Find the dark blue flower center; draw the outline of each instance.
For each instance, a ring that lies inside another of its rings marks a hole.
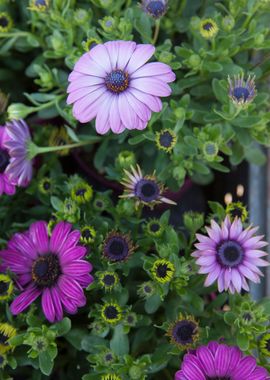
[[[117,236],[109,238],[105,245],[104,249],[104,253],[107,258],[112,261],[120,261],[124,260],[128,257],[129,253],[129,247],[128,243],[125,239],[125,238],[120,236]]]
[[[158,232],[160,230],[161,226],[157,223],[151,223],[150,228],[151,231],[154,232]]]
[[[124,91],[128,88],[129,84],[129,74],[121,70],[115,70],[110,73],[110,74],[109,73],[105,79],[105,83],[107,87],[111,92],[116,93],[120,93]]]
[[[2,345],[7,346],[8,344],[7,340],[10,338],[7,336],[2,332],[0,332],[0,345]]]
[[[170,148],[172,144],[173,140],[173,136],[167,131],[163,132],[160,136],[159,141],[161,146],[166,148]]]
[[[149,202],[158,200],[160,194],[160,190],[158,185],[154,180],[148,179],[143,179],[139,180],[135,187],[134,194],[143,201],[145,202]]]
[[[106,286],[111,286],[115,284],[115,278],[114,276],[110,274],[106,274],[105,276],[104,274],[103,281]]]
[[[7,18],[4,16],[0,16],[0,26],[4,28],[8,26],[9,22]]]
[[[156,274],[158,278],[166,278],[166,277],[169,271],[170,273],[171,271],[171,269],[167,267],[169,266],[166,264],[159,264],[157,268],[156,269]]]
[[[238,100],[242,100],[242,98],[245,102],[247,100],[250,94],[249,90],[245,87],[238,87],[234,88],[233,92],[233,96]]]
[[[204,30],[209,31],[213,28],[213,24],[209,22],[208,22],[204,24],[203,27]]]
[[[3,173],[8,165],[9,163],[9,156],[7,152],[8,151],[6,151],[2,149],[0,149],[0,173]]]
[[[116,307],[111,305],[109,306],[107,306],[104,311],[104,315],[105,315],[107,319],[111,320],[119,318],[118,317],[119,313]]]
[[[0,355],[0,367],[2,365],[4,361],[4,357]]]
[[[244,253],[243,249],[240,244],[234,241],[229,240],[224,242],[219,246],[217,250],[218,254],[218,260],[221,265],[228,267],[235,267],[239,265],[243,261]]]
[[[46,0],[36,0],[35,3],[36,6],[46,6],[47,5]]]
[[[155,1],[150,1],[146,7],[147,11],[155,18],[159,18],[160,17],[165,13],[166,7],[165,2],[163,1],[157,0],[153,0]]]
[[[75,192],[76,196],[84,196],[86,192],[86,189],[81,188],[81,189],[76,190],[76,194]]]
[[[55,285],[61,273],[61,269],[59,260],[57,255],[50,253],[48,253],[38,257],[33,263],[32,268],[32,278],[36,285],[41,288],[46,288],[51,287]]]
[[[93,236],[90,229],[86,228],[82,231],[82,232],[81,234],[83,238],[89,239],[93,238]]]
[[[9,283],[8,282],[0,281],[0,295],[6,295],[8,291],[9,287]]]
[[[188,344],[193,343],[193,338],[197,328],[196,324],[194,322],[186,320],[182,320],[177,322],[176,323],[172,330],[172,336],[176,343],[184,345]]]

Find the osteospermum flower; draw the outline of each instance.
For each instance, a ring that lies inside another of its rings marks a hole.
[[[153,264],[152,268],[151,269],[151,273],[154,279],[155,280],[160,283],[163,284],[170,282],[172,280],[175,270],[175,268],[173,264],[169,261],[165,259],[157,259]]]
[[[15,182],[11,181],[6,171],[10,161],[10,156],[7,147],[5,146],[5,142],[6,142],[8,138],[5,127],[0,127],[0,196],[3,194],[12,195],[16,192]]]
[[[251,356],[244,356],[238,347],[225,345],[215,342],[211,342],[206,346],[201,346],[195,350],[192,350],[184,356],[183,362],[180,370],[175,375],[175,380],[240,380],[244,379],[253,380],[268,380],[269,376],[265,368],[257,366],[255,358]]]
[[[93,191],[92,187],[85,182],[81,182],[77,184],[72,188],[71,195],[72,199],[79,204],[84,204],[88,202],[93,196]]]
[[[176,143],[177,139],[176,135],[173,130],[169,129],[165,129],[161,131],[156,133],[156,144],[158,148],[159,149],[165,151],[166,153],[170,153],[174,147]]]
[[[163,108],[159,97],[168,96],[172,93],[167,83],[175,80],[175,75],[169,66],[163,63],[146,63],[155,52],[154,46],[147,44],[137,44],[132,41],[111,41],[104,44],[99,44],[83,55],[78,61],[69,77],[70,83],[67,90],[69,94],[67,104],[73,104],[73,116],[82,123],[87,123],[96,117],[96,131],[103,135],[111,129],[114,133],[120,133],[127,129],[145,129],[151,116],[151,112],[158,112]]]
[[[177,346],[182,349],[186,349],[192,346],[197,340],[199,336],[198,324],[195,319],[191,316],[184,316],[180,314],[177,320],[169,326],[167,334],[170,337],[171,343]]]
[[[159,237],[163,234],[164,230],[164,227],[161,222],[157,219],[151,219],[146,225],[146,232],[149,236],[154,237]]]
[[[45,177],[39,182],[38,186],[39,190],[42,194],[47,194],[51,193],[52,187],[52,180],[50,179],[51,178]]]
[[[12,20],[8,14],[4,12],[1,12],[0,15],[0,31],[1,33],[6,32],[8,32],[11,28],[13,24]]]
[[[131,240],[129,235],[123,234],[113,231],[107,235],[103,247],[103,255],[108,261],[113,262],[119,262],[127,260],[130,255],[134,252],[135,248],[132,241]]]
[[[83,292],[83,288],[87,287],[93,280],[91,275],[92,265],[83,259],[86,253],[86,248],[77,244],[80,238],[80,232],[76,230],[71,231],[71,224],[65,222],[61,222],[56,225],[53,230],[50,239],[48,233],[47,222],[40,221],[32,224],[27,232],[15,234],[8,244],[7,249],[0,251],[1,266],[15,274],[17,283],[22,292],[12,303],[10,307],[12,314],[17,315],[23,311],[40,296],[43,311],[47,319],[51,322],[58,321],[63,318],[63,309],[71,314],[76,313],[78,308],[85,305],[86,299]]]
[[[106,291],[110,291],[115,288],[115,287],[119,282],[119,277],[117,273],[108,271],[104,271],[106,272],[100,273],[99,278],[99,283],[104,290]]]
[[[16,330],[14,327],[7,323],[0,323],[0,354],[3,354],[12,349],[12,347],[9,343],[9,339],[10,339],[16,335]]]
[[[151,208],[160,203],[166,203],[174,205],[177,203],[163,196],[164,186],[159,184],[156,179],[154,175],[148,175],[144,176],[138,164],[137,166],[137,170],[131,165],[131,172],[124,170],[126,176],[121,183],[125,186],[124,194],[120,196],[123,198],[135,198],[137,207],[140,203]]]
[[[167,6],[168,2],[167,0],[142,0],[141,6],[145,13],[149,14],[151,16],[155,19],[159,19],[161,17],[165,14],[167,10]]]
[[[255,76],[253,76],[249,75],[246,81],[244,79],[244,75],[243,72],[240,76],[240,74],[236,75],[232,78],[228,75],[229,91],[229,96],[234,104],[237,106],[243,106],[247,105],[252,102],[256,95],[255,78]]]
[[[227,290],[232,293],[236,292],[240,293],[242,288],[248,291],[249,287],[246,279],[250,280],[256,283],[260,283],[260,278],[263,274],[258,267],[267,266],[268,262],[260,258],[268,254],[259,249],[267,245],[267,243],[261,240],[264,236],[254,236],[259,227],[249,227],[244,230],[241,220],[236,217],[232,223],[227,215],[221,227],[213,220],[211,222],[211,228],[206,227],[209,236],[196,234],[199,243],[195,244],[197,250],[191,254],[196,258],[196,263],[200,266],[199,273],[206,274],[205,286],[210,286],[217,280],[219,292]]]
[[[202,20],[200,24],[200,33],[204,38],[209,39],[214,38],[218,32],[219,29],[218,28],[217,24],[213,19],[209,18]]]
[[[28,125],[22,120],[13,120],[13,121],[6,123],[5,127],[8,138],[5,142],[5,147],[7,147],[10,158],[9,164],[6,169],[6,173],[10,181],[14,182],[19,186],[25,187],[29,184],[32,178],[33,170],[33,165],[32,160],[28,158],[28,145],[31,141],[31,138]]]
[[[80,241],[83,243],[88,244],[93,243],[95,240],[96,234],[96,230],[91,226],[83,226],[85,227],[81,228],[81,237]]]
[[[110,324],[115,324],[121,320],[122,316],[122,310],[120,306],[117,303],[113,302],[109,302],[104,304],[101,310],[101,315],[104,321]]]

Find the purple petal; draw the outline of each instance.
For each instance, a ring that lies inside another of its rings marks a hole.
[[[135,125],[136,121],[136,115],[133,110],[130,106],[124,93],[118,97],[118,108],[122,123],[125,127],[129,129],[133,129]]]
[[[48,288],[47,288],[43,290],[42,295],[42,308],[45,316],[49,322],[53,323],[55,320],[55,310],[53,301],[50,289]]]
[[[89,52],[87,52],[78,60],[74,67],[74,71],[84,74],[89,75],[91,75],[104,78],[107,74],[103,67],[98,63],[96,63],[92,58],[91,60]]]
[[[155,47],[153,45],[147,44],[138,44],[130,59],[126,68],[126,69],[130,75],[131,74],[136,71],[136,70],[142,66],[151,58],[155,51]]]
[[[89,53],[90,58],[103,68],[107,74],[111,72],[113,70],[109,56],[108,51],[104,45],[102,44],[99,44],[94,47],[94,49],[93,47]]]
[[[47,253],[48,253],[49,249],[49,241],[47,227],[47,223],[43,221],[39,221],[34,223],[30,226],[29,234],[30,238],[33,242],[36,248],[37,252],[42,254]]]
[[[58,287],[54,287],[50,289],[51,295],[51,297],[53,301],[55,313],[55,320],[57,321],[61,321],[63,318],[63,310],[60,298],[59,292],[57,288]]]
[[[172,91],[168,84],[167,84],[160,80],[153,77],[150,77],[146,78],[138,78],[130,81],[130,88],[134,88],[138,90],[154,96],[164,96],[162,97],[170,96]]]
[[[253,357],[249,356],[245,356],[247,357],[242,358],[239,363],[237,367],[230,373],[230,376],[236,379],[249,379],[249,377],[252,373],[256,366],[256,361]]]
[[[111,66],[113,70],[117,68],[117,64],[119,52],[119,43],[116,41],[109,41],[110,42],[106,42],[104,45],[106,48],[107,49],[111,64]]]
[[[100,108],[97,114],[95,127],[96,125],[96,131],[100,134],[104,134],[108,132],[110,128],[109,119],[110,115],[110,111],[112,102],[112,100],[114,97],[115,96],[109,93],[108,94],[103,104],[102,108]]]
[[[132,55],[136,47],[136,43],[132,41],[118,41],[118,47],[119,51],[118,55],[117,66],[118,69],[124,70]]]
[[[160,112],[162,108],[162,104],[161,100],[157,97],[151,95],[141,91],[131,87],[129,91],[140,101],[150,108],[151,111],[156,112]]]
[[[80,299],[84,299],[84,296],[83,291],[80,285],[71,277],[66,275],[62,275],[59,279],[58,281],[58,285],[61,290],[66,296],[79,302]]]
[[[70,223],[64,222],[60,222],[53,229],[50,241],[50,248],[51,252],[56,253],[62,252],[61,251],[61,249],[69,235],[72,226]]]
[[[20,313],[25,310],[28,306],[36,300],[41,293],[41,290],[40,290],[33,285],[30,285],[27,289],[18,296],[12,303],[10,307],[11,312],[14,316]]]

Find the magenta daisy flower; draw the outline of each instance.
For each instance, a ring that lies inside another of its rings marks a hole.
[[[73,104],[73,116],[82,123],[87,123],[96,117],[96,131],[103,135],[111,129],[114,133],[120,133],[127,129],[145,129],[151,116],[151,112],[159,112],[162,108],[160,97],[171,95],[171,89],[167,83],[175,80],[175,75],[167,64],[156,62],[145,64],[152,56],[155,50],[154,46],[147,44],[137,44],[131,41],[111,41],[104,44],[99,44],[83,55],[78,61],[69,77],[70,83],[67,90],[69,94],[67,104]]]
[[[27,148],[28,144],[31,140],[31,138],[28,125],[22,120],[16,120],[6,123],[5,127],[8,138],[5,143],[5,147],[9,150],[8,151],[10,158],[9,164],[6,169],[6,173],[10,181],[14,182],[19,186],[25,187],[29,184],[32,178],[33,167],[32,161],[28,157],[28,153]]]
[[[244,356],[238,347],[234,346],[230,346],[216,342],[211,342],[206,346],[202,346],[195,350],[191,351],[184,356],[183,362],[180,370],[175,375],[175,380],[242,380],[246,379],[251,380],[269,380],[270,378],[266,369],[257,365],[255,359],[251,356]]]
[[[13,195],[15,192],[15,184],[11,181],[10,180],[6,172],[6,169],[10,161],[10,157],[7,149],[5,145],[5,141],[6,142],[8,138],[5,127],[1,126],[0,127],[0,197],[2,194]]]
[[[240,293],[242,288],[247,291],[249,290],[247,279],[256,283],[260,283],[260,278],[263,274],[258,267],[267,266],[268,262],[262,259],[262,257],[268,254],[260,249],[268,244],[262,240],[263,236],[254,236],[259,227],[249,227],[244,230],[241,220],[236,217],[232,223],[227,215],[221,227],[213,220],[211,222],[211,227],[206,227],[209,236],[199,234],[195,235],[200,242],[194,245],[197,249],[191,256],[196,257],[196,263],[200,266],[199,273],[208,274],[205,281],[205,286],[210,286],[217,280],[219,291],[229,290],[232,293],[236,292]]]
[[[39,221],[32,224],[27,232],[15,234],[8,244],[7,249],[0,251],[1,267],[2,271],[8,269],[16,275],[16,281],[22,292],[12,303],[10,309],[15,316],[23,311],[40,296],[43,311],[47,319],[51,322],[58,321],[63,318],[63,310],[71,314],[77,313],[77,308],[85,305],[86,298],[82,289],[86,287],[93,281],[93,277],[89,274],[92,269],[92,265],[83,259],[86,253],[86,248],[78,244],[80,237],[80,232],[76,230],[71,231],[71,224],[65,222],[61,222],[56,225],[53,230],[50,239],[48,233],[47,222]]]

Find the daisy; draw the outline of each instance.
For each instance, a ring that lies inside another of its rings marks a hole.
[[[135,198],[137,205],[142,204],[151,208],[153,208],[155,205],[163,202],[164,203],[175,205],[175,202],[163,196],[164,187],[158,183],[154,175],[149,176],[149,175],[144,176],[138,164],[137,166],[137,170],[131,165],[131,172],[124,170],[126,176],[121,183],[125,186],[124,194],[120,196],[123,198]]]
[[[27,232],[15,234],[8,244],[7,249],[0,251],[0,256],[2,267],[11,271],[16,275],[16,281],[22,293],[13,301],[10,307],[12,314],[17,315],[23,311],[40,296],[43,311],[47,319],[51,322],[60,321],[63,317],[63,309],[71,314],[76,313],[78,308],[85,305],[86,301],[83,291],[93,280],[91,275],[92,265],[83,259],[86,253],[86,248],[77,244],[80,238],[80,232],[76,230],[71,232],[71,224],[64,222],[56,224],[49,239],[47,222],[39,221],[32,224]]]
[[[244,74],[238,74],[233,77],[233,79],[231,79],[229,75],[228,77],[229,89],[229,96],[234,104],[239,106],[247,105],[252,102],[256,95],[255,78],[255,76],[248,76],[247,80],[245,82],[244,78]]]
[[[13,195],[16,191],[15,182],[10,180],[6,170],[9,164],[10,160],[10,156],[7,148],[4,143],[8,140],[8,136],[6,132],[6,128],[1,126],[0,129],[0,195],[5,194],[9,195]]]
[[[69,77],[70,83],[67,90],[68,94],[67,104],[73,104],[73,116],[82,123],[86,123],[96,118],[96,129],[98,133],[104,134],[110,130],[115,133],[120,133],[127,129],[137,129],[141,130],[145,128],[151,116],[151,112],[159,112],[162,108],[160,97],[171,95],[171,89],[167,83],[175,80],[175,75],[167,64],[155,62],[145,63],[154,55],[155,47],[149,44],[137,44],[132,41],[111,41],[104,44],[99,44],[83,55],[78,61]]]
[[[199,273],[207,274],[204,286],[210,286],[217,280],[219,293],[227,289],[232,293],[236,292],[240,293],[242,288],[247,291],[249,290],[247,279],[256,283],[260,283],[260,278],[263,274],[258,267],[267,266],[268,262],[260,258],[267,255],[261,248],[268,244],[261,240],[264,236],[254,236],[259,227],[252,227],[244,228],[240,219],[236,217],[232,223],[228,215],[220,227],[213,219],[211,222],[211,227],[206,227],[209,236],[196,234],[199,243],[195,244],[197,250],[191,254],[196,258],[196,263],[200,266]]]
[[[177,320],[170,325],[168,331],[166,335],[170,337],[171,343],[175,345],[181,349],[185,349],[189,348],[198,340],[199,334],[198,324],[195,319],[191,316],[184,316],[180,314]]]
[[[155,19],[159,19],[161,17],[166,13],[168,5],[168,0],[143,0],[141,4],[141,6],[145,13],[149,14],[151,16]]]
[[[175,380],[240,380],[244,379],[253,380],[269,380],[270,378],[265,368],[257,366],[255,358],[251,356],[244,356],[238,347],[221,344],[217,342],[211,342],[206,346],[201,346],[197,349],[191,351],[185,355],[181,368],[175,375]]]
[[[126,261],[129,257],[134,252],[135,248],[128,234],[122,234],[118,232],[114,231],[111,231],[106,237],[103,247],[103,257],[109,261],[112,262],[119,262]]]
[[[29,184],[32,178],[33,170],[32,166],[33,166],[32,160],[28,159],[28,145],[31,141],[31,138],[28,125],[22,120],[13,120],[13,121],[6,123],[5,127],[8,138],[5,142],[5,146],[8,150],[10,158],[9,163],[6,169],[6,173],[10,181],[14,182],[19,186],[25,187]]]

